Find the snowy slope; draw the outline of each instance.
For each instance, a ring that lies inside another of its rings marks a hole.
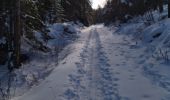
[[[51,72],[55,67],[57,67],[59,61],[65,58],[71,51],[68,50],[64,52],[66,53],[58,55],[60,51],[61,52],[63,48],[72,43],[77,39],[80,32],[79,30],[83,27],[82,24],[78,23],[79,24],[75,24],[72,22],[68,22],[70,23],[58,23],[51,25],[49,25],[48,29],[50,30],[48,34],[49,34],[50,38],[48,41],[44,42],[43,37],[41,32],[35,32],[35,37],[40,41],[46,46],[49,48],[49,52],[42,52],[29,44],[27,38],[26,39],[24,35],[22,38],[22,44],[21,49],[22,53],[26,54],[26,58],[27,56],[28,58],[22,65],[20,69],[16,69],[13,73],[9,74],[6,66],[0,66],[1,73],[0,74],[0,90],[1,88],[0,100],[3,99],[9,99],[14,96],[17,96],[22,95],[31,88],[37,85],[43,81]],[[5,42],[5,38],[1,38],[3,39],[0,39],[0,44]]]

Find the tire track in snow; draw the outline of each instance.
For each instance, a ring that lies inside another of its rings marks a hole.
[[[121,100],[121,96],[119,96],[118,91],[118,90],[113,82],[118,80],[117,78],[113,78],[113,74],[109,71],[110,69],[110,64],[108,63],[108,59],[105,52],[101,49],[104,47],[102,47],[100,39],[99,34],[96,29],[92,30],[91,30],[82,52],[80,55],[81,59],[80,62],[76,63],[77,68],[77,72],[78,73],[69,75],[69,79],[71,86],[70,88],[65,91],[65,98],[68,100]]]
[[[118,80],[119,79],[112,77],[114,76],[110,71],[110,67],[111,67],[109,63],[107,62],[109,61],[107,55],[106,57],[106,53],[101,49],[103,48],[101,44],[101,39],[100,41],[99,32],[98,34],[97,30],[95,30],[96,32],[95,31],[96,35],[96,40],[97,48],[96,48],[98,51],[98,56],[99,60],[98,65],[99,63],[99,69],[101,74],[101,78],[103,78],[99,81],[101,81],[101,89],[104,95],[104,100],[120,100],[121,98],[121,96],[119,96],[118,91],[114,83],[114,82]]]
[[[88,54],[88,47],[90,43],[92,35],[92,30],[88,36],[87,41],[86,39],[85,46],[84,45],[83,49],[82,53],[80,53],[80,62],[75,63],[77,68],[77,73],[72,74],[68,76],[69,78],[69,82],[70,80],[71,87],[70,87],[66,90],[64,94],[66,96],[64,96],[66,100],[82,100],[81,98],[82,98],[80,94],[81,91],[85,92],[86,88],[85,90],[85,86],[86,85],[82,86],[83,83],[81,82],[86,79],[85,75],[86,73],[86,69],[83,67],[87,66],[85,64],[89,62],[87,62],[88,58],[87,60]],[[83,95],[86,97],[83,97],[83,100],[91,100],[86,96],[87,95]]]

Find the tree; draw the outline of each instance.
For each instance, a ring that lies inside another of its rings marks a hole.
[[[83,23],[83,24],[88,25],[90,24],[88,20],[89,19],[91,19],[87,17],[92,16],[92,9],[90,0],[62,0],[62,5],[64,9],[64,13],[66,17],[67,20],[70,21],[78,21],[78,20]]]
[[[48,34],[49,30],[48,31],[48,26],[49,24],[53,24],[57,22],[72,21],[80,21],[87,25],[92,24],[93,22],[93,18],[94,14],[92,9],[91,6],[90,0],[1,0],[0,7],[0,40],[2,40],[6,41],[5,43],[1,44],[0,45],[0,64],[3,64],[8,65],[8,68],[11,72],[14,68],[18,68],[21,64],[21,58],[19,58],[23,55],[20,49],[22,44],[21,39],[24,41],[33,48],[40,51],[47,52],[49,51],[49,48],[45,45],[46,41],[51,38]],[[42,37],[42,40],[39,40],[36,36],[36,32],[40,33]]]
[[[159,11],[160,13],[163,12],[163,0],[158,0]]]
[[[168,18],[170,18],[170,0],[168,0]]]
[[[14,16],[15,20],[14,35],[15,36],[14,41],[14,66],[15,68],[19,68],[20,64],[20,51],[21,37],[21,23],[20,25],[21,22],[20,15],[21,17],[20,12],[20,0],[16,0],[15,4],[16,2],[15,6],[16,10],[15,11],[15,18]]]

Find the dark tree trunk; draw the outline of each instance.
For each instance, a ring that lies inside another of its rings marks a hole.
[[[14,6],[14,2],[16,2],[12,0],[11,2],[10,0],[10,24],[9,22],[10,26],[9,37],[8,38],[9,42],[8,46],[8,50],[11,51],[13,50],[13,44],[14,30],[14,25],[15,27],[14,22],[14,8],[15,10]]]
[[[16,3],[15,17],[15,21],[14,34],[15,38],[14,39],[14,66],[15,68],[19,68],[20,64],[20,49],[21,39],[21,35],[20,20],[20,0],[16,0],[15,4]]]
[[[158,5],[159,3],[159,12],[162,13],[163,11],[163,0],[159,0]]]
[[[170,0],[168,0],[168,18],[170,18]]]
[[[13,48],[14,44],[14,37],[13,39],[14,35],[14,25],[15,27],[14,22],[14,8],[15,6],[14,5],[15,1],[11,0],[10,2],[9,17],[10,18],[9,21],[9,27],[10,25],[9,30],[7,34],[8,36],[6,37],[8,37],[7,41],[8,49],[8,63],[7,61],[8,65],[9,66],[7,66],[9,71],[11,72],[13,69],[13,65],[12,67],[14,59],[12,59],[13,57],[11,56],[15,53],[13,52],[14,50],[14,46]]]

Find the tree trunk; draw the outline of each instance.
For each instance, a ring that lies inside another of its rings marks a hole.
[[[170,18],[170,0],[168,0],[168,18]]]
[[[14,34],[15,38],[14,39],[14,66],[15,68],[19,68],[20,64],[20,51],[21,39],[21,35],[20,20],[20,0],[16,0],[15,4],[16,2],[15,8],[16,6],[15,15],[15,21]]]
[[[14,43],[13,39],[14,35],[14,25],[15,27],[14,22],[14,8],[15,10],[14,6],[14,2],[16,2],[12,0],[11,2],[10,0],[10,7],[11,5],[10,10],[10,24],[9,22],[10,26],[9,37],[8,36],[9,43],[8,47],[10,48],[8,48],[9,52],[13,50],[13,44],[14,46],[13,42]]]
[[[14,22],[14,6],[15,8],[14,3],[15,1],[12,0],[8,3],[10,3],[9,16],[9,26],[10,26],[9,30],[7,34],[8,36],[6,37],[8,37],[7,41],[8,49],[8,63],[7,61],[8,65],[7,66],[9,71],[11,72],[13,69],[13,65],[12,67],[14,60],[12,55],[14,52],[13,53],[14,49],[14,37],[13,39],[14,35],[14,25],[15,27]]]
[[[158,4],[159,6],[159,12],[162,13],[163,11],[163,0],[159,0]]]

